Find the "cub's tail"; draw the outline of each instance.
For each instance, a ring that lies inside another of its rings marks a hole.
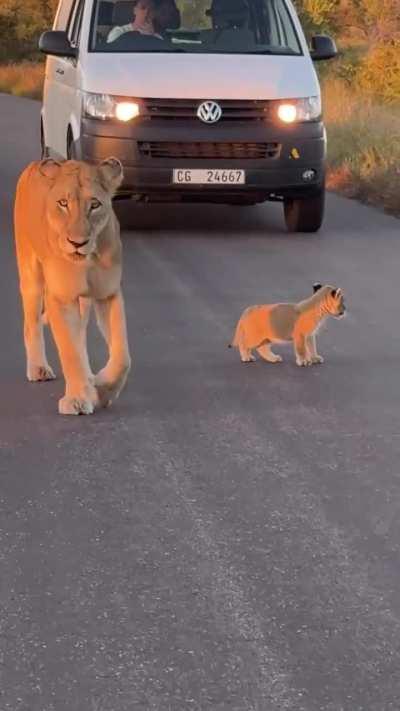
[[[241,319],[240,319],[235,330],[234,336],[232,341],[228,346],[228,348],[232,348],[240,346],[239,345],[240,339],[242,331],[242,326]]]

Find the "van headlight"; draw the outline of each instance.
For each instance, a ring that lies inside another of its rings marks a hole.
[[[140,112],[140,107],[138,103],[109,95],[103,94],[83,93],[83,112],[86,117],[93,118],[101,120],[114,119],[124,122],[128,122],[139,116]]]
[[[300,122],[304,122],[318,120],[321,116],[322,111],[321,104],[321,100],[319,96],[311,96],[313,97],[276,102],[276,114],[280,121],[287,124]]]

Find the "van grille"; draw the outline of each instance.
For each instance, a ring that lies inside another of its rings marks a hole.
[[[141,155],[152,158],[197,159],[273,159],[279,156],[281,146],[277,143],[241,143],[237,142],[233,143],[213,142],[139,142],[138,145]]]
[[[143,99],[143,105],[141,114],[143,118],[154,120],[192,119],[197,121],[201,121],[197,116],[197,111],[200,105],[204,101],[197,99]],[[222,100],[217,102],[221,106],[222,112],[222,117],[218,124],[228,121],[265,121],[270,116],[272,103],[268,101],[254,100],[246,101],[240,100]]]

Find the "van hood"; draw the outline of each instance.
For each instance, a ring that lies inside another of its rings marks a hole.
[[[248,100],[298,98],[315,95],[320,93],[317,76],[309,56],[225,55],[166,53],[89,53],[81,59],[82,90],[90,92],[142,98],[215,99]]]

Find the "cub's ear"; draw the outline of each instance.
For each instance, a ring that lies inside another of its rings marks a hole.
[[[322,284],[320,283],[314,283],[313,286],[313,290],[314,294],[322,288]]]
[[[332,289],[331,292],[332,297],[335,297],[339,295],[339,290],[337,289]]]
[[[57,176],[62,166],[60,163],[51,159],[44,159],[39,164],[39,170],[40,174],[49,179],[54,180]]]
[[[100,164],[99,169],[100,179],[103,187],[113,195],[121,184],[124,177],[122,163],[117,159],[112,157],[105,160]]]

